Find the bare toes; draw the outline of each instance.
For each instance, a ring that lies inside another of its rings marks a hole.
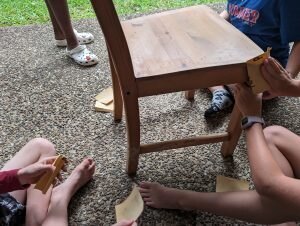
[[[146,205],[151,207],[155,207],[155,204],[152,202],[145,202]]]
[[[139,188],[140,193],[149,193],[149,189],[147,189],[139,187],[138,190]]]
[[[151,182],[142,181],[140,184],[141,189],[142,188],[149,189],[151,188],[153,184],[156,184]]]

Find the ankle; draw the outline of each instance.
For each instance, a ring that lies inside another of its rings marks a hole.
[[[169,201],[167,202],[171,203],[171,208],[173,209],[177,209],[186,210],[187,208],[186,198],[185,195],[185,191],[179,189],[173,188],[164,187],[162,191],[162,197],[164,197],[168,199]]]
[[[176,202],[175,200],[177,207],[177,209],[186,210],[192,210],[191,206],[191,202],[190,204],[189,199],[187,199],[187,195],[189,191],[185,190],[179,190],[175,189],[174,192],[176,192]]]
[[[65,40],[65,37],[62,35],[55,35],[55,40]]]
[[[67,50],[69,50],[69,51],[73,49],[74,49],[79,46],[78,42],[71,43],[67,42]]]
[[[75,48],[79,45],[79,43],[76,37],[77,36],[69,36],[71,37],[66,37],[67,45],[67,49],[70,50],[74,49]]]
[[[73,195],[73,192],[67,187],[69,186],[65,186],[64,182],[53,189],[51,197],[51,204],[55,205],[58,204],[64,205],[69,203]]]
[[[54,30],[54,36],[56,40],[64,40],[65,38],[64,32],[63,34],[62,32],[58,30]]]

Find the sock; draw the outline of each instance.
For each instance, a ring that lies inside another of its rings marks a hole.
[[[231,94],[225,89],[218,89],[220,90],[215,90],[213,93],[212,104],[210,105],[215,106],[220,110],[222,110],[232,105],[233,103]]]

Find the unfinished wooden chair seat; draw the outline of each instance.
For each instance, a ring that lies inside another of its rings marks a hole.
[[[130,53],[135,77],[139,79],[146,78],[149,76],[165,76],[171,73],[181,73],[184,71],[193,70],[201,68],[209,68],[224,65],[228,65],[244,63],[251,58],[264,52],[251,41],[238,30],[222,18],[214,11],[207,6],[203,5],[199,5],[160,13],[141,17],[121,22],[122,27],[126,38]],[[231,37],[226,37],[227,33],[231,33]]]
[[[191,90],[224,84],[241,83],[247,81],[248,77],[246,61],[263,53],[263,51],[244,35],[207,6],[201,5],[154,14],[120,22],[112,0],[91,0],[95,12],[105,38],[111,67],[114,98],[114,119],[119,121],[122,117],[123,104],[126,112],[127,136],[128,143],[127,166],[127,173],[131,175],[136,173],[140,154],[152,152],[210,143],[223,142],[221,150],[224,156],[232,155],[241,133],[240,124],[241,114],[235,106],[226,132],[217,134],[211,134],[168,141],[145,144],[140,144],[140,124],[138,98],[166,93]]]

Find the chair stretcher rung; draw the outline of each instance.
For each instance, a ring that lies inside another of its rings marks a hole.
[[[229,133],[225,132],[227,133],[222,133],[206,135],[202,135],[197,137],[182,139],[167,141],[160,142],[149,144],[147,144],[141,145],[140,150],[140,154],[150,153],[151,152],[157,152],[165,150],[181,148],[185,147],[194,146],[205,144],[222,142],[224,141],[228,141],[229,139]]]

